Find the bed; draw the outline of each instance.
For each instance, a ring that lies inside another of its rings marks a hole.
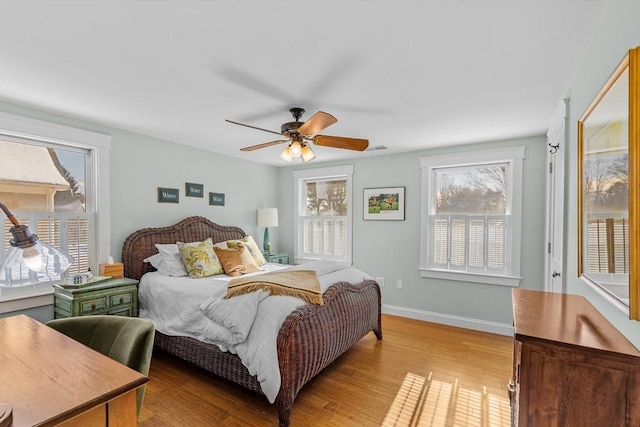
[[[381,301],[380,288],[375,281],[368,278],[357,283],[337,282],[328,287],[323,295],[323,305],[305,304],[288,315],[277,333],[276,345],[280,384],[274,403],[277,407],[280,426],[288,426],[293,403],[300,389],[310,380],[372,330],[378,340],[382,339],[381,318]],[[248,235],[239,227],[219,225],[202,216],[192,216],[168,227],[146,228],[134,232],[124,241],[122,254],[125,276],[140,280],[144,274],[155,270],[145,259],[157,253],[156,244],[171,244],[179,241],[184,242],[202,241],[211,237],[214,243],[243,238]],[[223,351],[217,346],[192,337],[156,332],[155,347],[192,363],[214,374],[255,392],[263,394],[260,382],[243,364],[238,355]]]

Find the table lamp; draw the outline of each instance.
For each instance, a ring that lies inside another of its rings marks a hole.
[[[268,227],[278,227],[278,213],[277,208],[261,208],[257,210],[257,223],[259,227],[265,227],[263,245],[263,249],[266,254],[271,252],[270,244],[269,231]]]
[[[61,274],[69,268],[73,262],[73,258],[67,254],[39,240],[37,235],[31,233],[28,226],[20,224],[18,220],[3,203],[0,203],[0,207],[10,221],[14,225],[9,230],[14,238],[10,240],[10,248],[0,260],[0,271],[13,268],[16,265],[24,262],[28,269],[35,272],[42,272],[48,277]]]

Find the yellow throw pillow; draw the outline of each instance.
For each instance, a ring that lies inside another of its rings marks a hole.
[[[229,240],[225,242],[227,248],[235,248],[240,242],[246,247],[258,266],[265,265],[266,261],[259,247],[255,241],[252,236],[248,235],[242,239],[238,240]],[[215,246],[222,247],[219,244]]]
[[[238,276],[247,273],[260,271],[258,266],[246,247],[241,243],[237,243],[234,248],[226,249],[215,246],[213,248],[217,256],[221,263],[225,273],[230,276]]]
[[[177,244],[182,260],[186,268],[188,273],[191,278],[198,278],[211,276],[224,273],[223,268],[214,250],[212,239],[209,238],[202,242],[185,243],[179,242]]]

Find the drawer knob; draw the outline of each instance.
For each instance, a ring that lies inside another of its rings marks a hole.
[[[91,307],[92,310],[95,310],[96,309],[96,305],[94,304],[92,304]]]
[[[120,300],[120,304],[122,304],[124,302],[124,298],[122,297],[121,296],[119,302]]]

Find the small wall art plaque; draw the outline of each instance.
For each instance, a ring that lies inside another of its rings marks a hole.
[[[185,195],[188,197],[197,197],[202,198],[204,197],[204,193],[203,184],[189,183],[185,183]]]
[[[223,193],[217,193],[209,192],[209,205],[218,206],[224,206],[225,204],[225,194]]]
[[[157,195],[158,203],[179,203],[179,189],[158,187],[157,190]]]

